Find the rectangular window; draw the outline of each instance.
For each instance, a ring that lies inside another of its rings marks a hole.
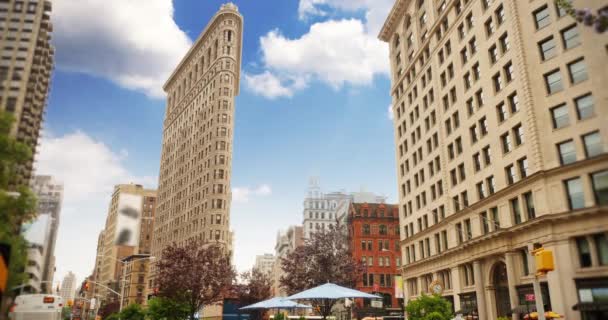
[[[568,199],[569,207],[572,210],[584,208],[584,195],[583,190],[582,183],[580,178],[575,178],[564,181],[565,185]]]
[[[559,69],[557,69],[553,71],[544,75],[547,90],[549,94],[552,94],[563,90],[563,85],[561,75]]]
[[[507,52],[510,48],[510,42],[509,44],[508,34],[505,33],[504,35],[499,38],[500,46],[501,44],[501,49],[503,53]]]
[[[537,10],[533,13],[535,20],[536,30],[541,29],[545,27],[551,23],[550,11],[548,7],[548,6],[545,5]]]
[[[560,158],[560,161],[562,165],[566,165],[572,163],[576,161],[576,152],[574,142],[573,140],[569,140],[558,144],[557,146]]]
[[[528,162],[526,157],[523,157],[517,161],[519,171],[521,179],[526,178],[529,174],[528,166]]]
[[[603,153],[601,139],[599,131],[597,131],[585,135],[582,137],[585,149],[585,153],[587,158],[594,157]]]
[[[476,186],[477,187],[478,199],[481,200],[485,198],[486,196],[485,186],[483,182],[478,182]]]
[[[510,166],[505,167],[505,173],[507,184],[508,185],[515,183],[516,179],[516,175],[514,166],[512,165],[508,165]]]
[[[495,193],[495,181],[493,175],[487,178],[486,177],[486,182],[488,187],[488,191],[490,195]]]
[[[568,108],[566,104],[561,104],[561,105],[551,108],[551,112],[553,123],[553,128],[558,129],[569,126]]]
[[[500,73],[496,73],[492,78],[494,86],[495,91],[497,92],[501,90],[502,88],[502,81]]]
[[[526,210],[527,218],[528,220],[533,219],[536,217],[535,210],[534,202],[532,192],[528,192],[523,194],[524,203]]]
[[[588,76],[586,64],[584,60],[582,59],[578,59],[580,60],[568,64],[568,66],[570,77],[572,84],[576,84],[586,80],[588,79]]]
[[[512,149],[511,139],[509,133],[507,132],[501,136],[501,143],[503,151],[503,153],[507,153],[511,151]]]
[[[579,255],[579,259],[580,267],[582,268],[591,267],[592,265],[591,252],[590,247],[588,241],[586,237],[577,237],[576,239],[576,243]]]
[[[517,93],[513,93],[508,97],[510,110],[511,110],[511,113],[515,113],[519,111],[519,109],[518,98]]]
[[[518,146],[522,144],[525,140],[524,139],[524,132],[523,128],[521,124],[519,124],[512,128],[512,130],[515,138],[515,145]]]
[[[593,96],[590,94],[586,94],[586,95],[579,97],[575,99],[575,103],[577,111],[578,119],[581,120],[589,118],[593,116],[594,114],[594,105]]]
[[[530,274],[528,262],[528,251],[524,249],[525,250],[520,250],[520,253],[522,260],[523,274],[526,275],[526,276]]]
[[[488,53],[490,58],[490,60],[492,63],[493,64],[497,62],[498,58],[498,50],[495,44],[488,49]]]
[[[499,26],[500,25],[505,21],[505,13],[502,4],[495,10],[495,15]]]
[[[521,211],[519,204],[519,200],[518,198],[514,198],[510,200],[511,212],[512,210],[514,224],[519,224],[522,222]]]
[[[580,40],[578,30],[576,24],[574,25],[561,31],[563,41],[565,49],[569,49],[577,46],[580,44]]]
[[[496,230],[500,228],[500,221],[498,213],[498,209],[497,207],[493,207],[489,209],[491,210],[490,211],[494,227],[494,230]]]
[[[608,204],[608,171],[603,171],[595,173],[591,174],[592,186],[596,205],[601,206]]]
[[[608,238],[605,234],[601,233],[593,236],[593,237],[599,262],[599,264],[602,266],[608,265]]]
[[[496,106],[497,115],[498,117],[499,123],[503,122],[507,119],[508,115],[506,107],[504,102],[502,102]]]
[[[542,61],[547,60],[553,57],[557,54],[556,42],[553,36],[550,37],[540,42],[539,45],[541,57]]]
[[[510,60],[503,68],[507,82],[509,82],[513,80],[514,76],[513,64]]]
[[[488,215],[485,211],[480,214],[480,219],[482,232],[484,235],[490,232],[488,220]]]

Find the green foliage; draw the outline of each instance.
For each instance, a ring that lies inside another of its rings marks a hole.
[[[189,308],[188,304],[183,303],[173,300],[167,298],[157,297],[148,301],[148,306],[146,312],[146,319],[151,320],[180,320],[187,319],[189,315]]]
[[[121,320],[120,315],[119,313],[114,313],[110,315],[102,319],[107,320]]]
[[[145,320],[145,313],[140,304],[130,304],[130,305],[124,308],[123,309],[120,313],[120,319],[123,320]]]
[[[277,313],[274,317],[274,320],[285,320],[285,315],[282,313],[281,312]]]
[[[6,224],[0,224],[0,242],[10,245],[11,249],[9,267],[9,274],[7,288],[12,288],[20,285],[26,282],[28,278],[24,271],[27,261],[27,243],[23,236],[19,233],[16,233],[11,230],[10,226]]]
[[[71,320],[71,313],[72,309],[70,307],[66,306],[65,305],[62,309],[62,319],[65,320]]]
[[[28,160],[32,157],[32,153],[27,145],[17,141],[17,140],[9,135],[14,121],[14,118],[12,114],[4,111],[0,111],[0,189],[7,189],[9,184],[12,180],[17,172],[16,167],[20,164]]]
[[[301,314],[298,320],[307,320],[305,319],[307,318],[302,315]]]
[[[453,315],[451,309],[451,303],[445,299],[438,295],[423,295],[416,299],[409,301],[406,307],[406,311],[409,319],[412,320],[449,320],[453,318]]]

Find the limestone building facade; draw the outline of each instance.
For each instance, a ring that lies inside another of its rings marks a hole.
[[[569,319],[600,319],[608,316],[600,307],[608,287],[608,147],[608,93],[602,86],[608,79],[606,50],[608,38],[576,22],[551,0],[512,1],[502,0],[396,0],[378,37],[389,45],[399,194],[402,262],[406,300],[428,293],[432,287],[453,303],[455,311],[491,320],[501,316],[522,318],[525,294],[532,293],[534,262],[530,254],[533,244],[538,243],[553,251],[557,269],[540,279],[545,306]],[[576,7],[599,10],[602,1],[576,0]]]
[[[235,5],[230,3],[222,5],[165,84],[164,89],[167,94],[167,104],[163,130],[163,137],[159,181],[159,187],[153,244],[153,255],[160,258],[163,248],[175,242],[179,245],[195,239],[222,244],[232,251],[232,235],[230,230],[231,176],[232,148],[234,121],[234,101],[239,92],[243,19]]]

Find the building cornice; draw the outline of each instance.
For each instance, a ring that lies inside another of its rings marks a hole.
[[[378,36],[379,39],[386,42],[389,42],[391,36],[396,28],[398,24],[399,19],[403,14],[408,5],[411,0],[396,0],[396,1],[382,27]]]

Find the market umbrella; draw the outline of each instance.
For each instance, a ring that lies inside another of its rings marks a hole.
[[[297,303],[293,301],[288,300],[284,297],[277,297],[266,300],[250,305],[240,308],[240,310],[268,309],[299,309],[312,308],[311,306]]]
[[[291,300],[300,300],[323,299],[329,299],[331,300],[349,298],[365,298],[376,299],[381,298],[379,296],[348,288],[344,287],[331,283],[327,283],[301,292],[290,296],[284,299]]]

